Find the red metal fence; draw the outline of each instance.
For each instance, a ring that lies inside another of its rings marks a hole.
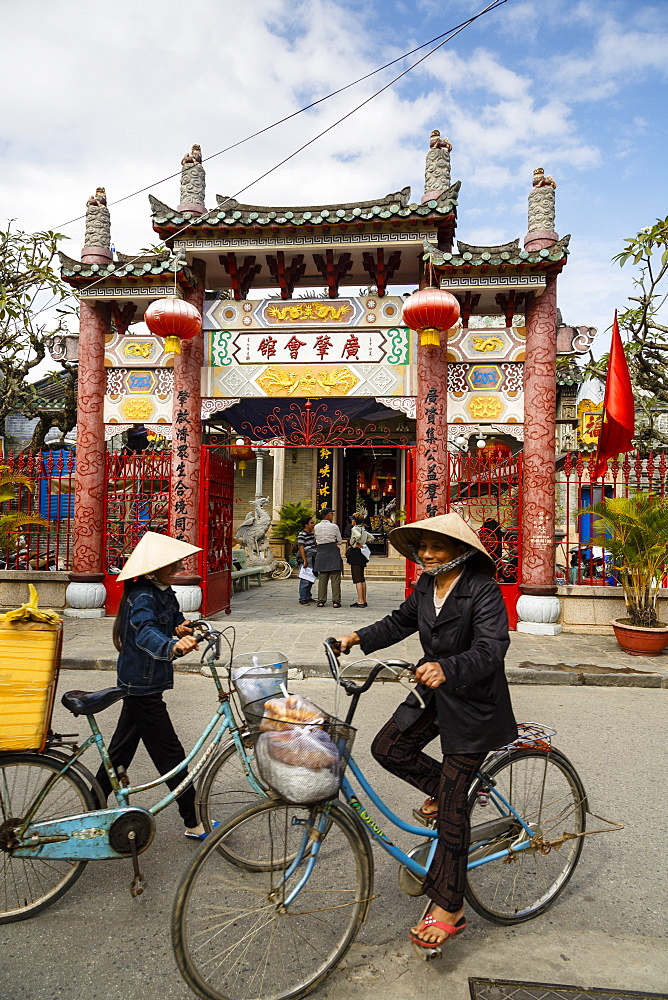
[[[70,570],[72,561],[75,457],[71,450],[58,450],[34,454],[21,453],[16,455],[10,454],[0,460],[1,476],[13,494],[12,498],[0,504],[0,515],[17,515],[45,522],[29,524],[19,521],[18,526],[7,532],[0,533],[0,568],[20,570]]]
[[[122,587],[118,585],[116,578],[133,549],[147,530],[163,533],[168,531],[169,519],[171,454],[106,454],[106,486],[104,532],[104,565],[107,594],[106,610],[108,615],[116,614],[121,596]]]
[[[594,454],[568,453],[558,467],[556,483],[556,578],[558,583],[594,586],[618,586],[611,565],[609,554],[604,547],[592,545],[594,515],[578,514],[578,510],[609,497],[627,496],[639,492],[658,495],[664,497],[668,495],[668,460],[665,452],[643,456],[636,452],[628,453],[622,462],[609,461],[607,475],[592,481],[590,470],[594,461]],[[668,580],[664,580],[664,586],[668,586]]]

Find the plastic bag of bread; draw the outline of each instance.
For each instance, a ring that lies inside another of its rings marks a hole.
[[[339,763],[339,752],[327,733],[317,727],[295,727],[288,730],[266,733],[266,741],[269,754],[275,759],[292,766],[302,766],[314,771],[337,768]]]
[[[262,732],[287,730],[300,725],[317,726],[323,724],[324,720],[322,712],[311,702],[297,695],[290,695],[283,698],[276,698],[266,701],[264,708],[264,714],[259,727]]]
[[[273,730],[260,734],[256,747],[256,759],[260,775],[267,785],[285,800],[298,805],[328,800],[337,796],[340,785],[340,760],[337,748],[326,733],[316,727],[294,727],[283,731]]]

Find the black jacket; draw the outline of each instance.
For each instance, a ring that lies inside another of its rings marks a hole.
[[[422,573],[411,596],[393,613],[370,626],[357,630],[364,654],[392,645],[418,631],[424,654],[418,665],[428,661],[439,661],[446,678],[445,683],[434,689],[418,684],[418,691],[427,705],[435,698],[443,753],[480,753],[508,744],[518,737],[504,670],[504,657],[509,645],[508,620],[501,592],[496,581],[466,567],[436,619],[433,598],[434,577]],[[418,719],[422,709],[413,693],[395,711],[394,720],[402,731]]]

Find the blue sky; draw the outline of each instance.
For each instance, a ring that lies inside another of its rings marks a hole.
[[[631,291],[631,272],[609,262],[628,235],[666,215],[668,3],[637,0],[509,0],[504,6],[480,19],[398,84],[244,195],[244,200],[269,204],[322,203],[372,198],[410,184],[419,200],[429,132],[436,127],[452,141],[452,178],[462,180],[458,233],[466,243],[497,243],[525,235],[527,199],[533,168],[540,165],[557,180],[557,230],[572,235],[572,255],[560,283],[559,303],[566,321],[605,328]],[[80,213],[95,185],[105,184],[110,201],[178,170],[182,154],[196,141],[207,155],[334,89],[450,27],[484,6],[484,0],[250,0],[244,5],[224,0],[141,0],[119,0],[99,13],[81,0],[28,0],[3,8],[2,92],[7,96],[0,127],[0,218],[14,217],[23,228],[52,228]],[[217,193],[232,194],[389,80],[396,70],[386,72],[207,165],[208,204]],[[152,242],[146,193],[111,208],[115,247],[129,253]],[[68,226],[66,251],[77,257],[82,244],[83,222]],[[178,180],[155,186],[154,194],[174,206],[178,201]],[[596,344],[604,350],[608,339],[601,334]]]

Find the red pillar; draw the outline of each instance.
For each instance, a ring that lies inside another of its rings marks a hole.
[[[561,631],[561,627],[555,624],[559,609],[555,579],[555,468],[556,388],[556,277],[547,278],[546,290],[539,296],[533,295],[526,312],[526,360],[524,368],[524,409],[523,510],[523,545],[520,589],[523,595],[518,601],[518,612],[522,620],[517,630],[537,632],[552,632]]]
[[[447,443],[447,373],[448,369],[446,348],[442,343],[438,348],[418,346],[417,371],[418,376],[416,410],[416,429],[417,449],[416,472],[416,520],[446,513],[447,489],[447,464],[448,460]]]
[[[204,358],[203,332],[181,344],[181,354],[174,357],[173,413],[172,422],[172,461],[170,534],[195,545],[199,544],[200,533],[199,518],[201,441],[202,437],[201,406],[201,375]],[[206,266],[202,260],[195,259],[190,267],[199,279],[196,288],[187,291],[183,297],[203,314]],[[187,559],[185,572],[177,578],[180,586],[197,587],[202,580],[198,572],[198,556]],[[188,606],[184,611],[197,610]]]
[[[106,379],[104,364],[105,337],[111,331],[108,304],[91,302],[84,299],[80,304],[76,464],[75,486],[73,571],[70,575],[71,582],[67,592],[68,607],[65,613],[75,617],[100,617],[104,615],[105,589],[103,585],[104,576],[103,545],[104,499],[106,489],[105,470],[104,403]]]

